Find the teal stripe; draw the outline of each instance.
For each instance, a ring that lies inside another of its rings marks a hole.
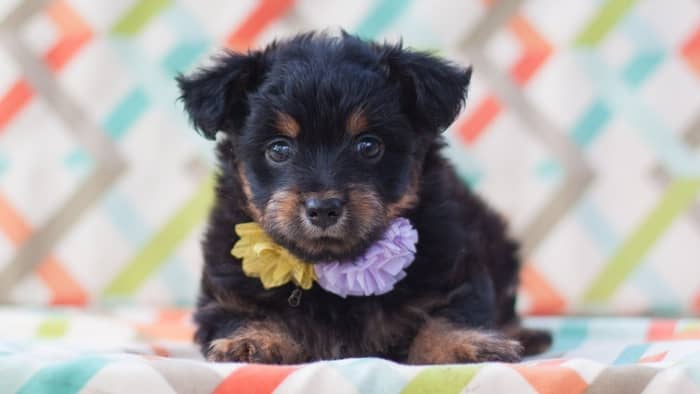
[[[136,88],[126,95],[108,116],[104,122],[103,127],[109,136],[116,140],[120,139],[133,124],[148,110],[149,104],[148,98],[142,88]]]
[[[597,207],[588,197],[583,197],[576,207],[575,213],[578,222],[598,247],[600,251],[606,255],[610,254],[617,248],[620,241],[618,236]]]
[[[575,318],[569,318],[564,320],[554,336],[552,348],[548,352],[548,354],[562,354],[577,348],[587,339],[589,330],[589,321],[585,319]]]
[[[185,117],[183,111],[177,104],[177,97],[179,97],[179,91],[171,76],[164,73],[160,65],[155,65],[142,61],[149,56],[136,44],[129,40],[112,39],[110,41],[114,49],[127,67],[131,76],[138,84],[143,91],[143,95],[147,97],[149,105],[153,105],[163,109],[165,112],[173,115],[173,123],[177,118],[181,118],[184,123]]]
[[[690,356],[683,359],[682,363],[686,368],[688,375],[694,382],[697,386],[700,391],[700,352],[696,352]]]
[[[662,281],[658,280],[659,276],[655,274],[647,258],[642,261],[638,270],[634,272],[630,278],[630,282],[641,289],[650,303],[649,308],[655,312],[667,315],[681,311],[673,305],[682,305],[675,295],[675,291]],[[604,256],[608,257],[613,254],[619,246],[621,241],[620,237],[616,234],[611,225],[605,218],[594,203],[587,198],[583,198],[576,207],[576,218],[587,234],[596,244]]]
[[[643,52],[636,55],[624,68],[622,72],[622,77],[631,87],[636,88],[653,73],[662,62],[664,58],[664,52]]]
[[[658,116],[654,110],[640,101],[637,93],[632,91],[613,74],[597,55],[588,51],[579,51],[577,58],[579,64],[586,72],[597,90],[601,92],[607,105],[626,120],[655,153],[657,157],[670,172],[673,177],[694,177],[700,175],[700,159],[690,147],[679,141],[664,121]]]
[[[160,16],[166,21],[178,38],[177,43],[164,57],[161,61],[161,65],[170,76],[188,69],[195,63],[198,58],[205,54],[210,45],[210,40],[205,34],[206,30],[202,27],[200,22],[179,6],[168,7],[168,9]]]
[[[187,307],[193,305],[195,301],[195,297],[197,290],[197,285],[196,281],[192,281],[192,271],[188,270],[185,261],[176,255],[168,259],[158,274],[158,279],[163,283],[163,287],[166,288],[171,297],[172,302],[177,306]]]
[[[407,9],[411,2],[410,0],[378,0],[373,8],[354,30],[356,34],[364,38],[370,39],[374,39],[392,23]]]
[[[4,172],[9,168],[9,161],[6,156],[1,153],[3,152],[0,152],[0,176]]]
[[[545,182],[549,184],[553,184],[557,182],[562,179],[563,170],[559,163],[553,159],[549,158],[542,160],[536,165],[535,172],[537,176],[540,180]]]
[[[581,147],[588,147],[598,135],[602,132],[603,128],[610,119],[611,117],[611,112],[607,105],[598,98],[584,113],[583,116],[579,119],[571,132],[571,139]]]
[[[662,277],[650,264],[643,262],[639,269],[632,274],[631,279],[631,283],[638,287],[645,296],[649,303],[648,308],[655,316],[677,317],[682,315],[683,311],[682,305],[685,305],[679,298],[677,292],[673,287],[669,286],[667,281],[659,279]]]
[[[0,393],[15,393],[29,380],[34,373],[36,368],[25,358],[19,355],[11,355],[7,357],[2,357],[0,360]]]
[[[165,55],[161,61],[161,65],[166,72],[171,75],[175,75],[186,70],[201,56],[208,50],[208,43],[205,41],[195,41],[193,42],[183,42],[177,45]]]
[[[620,353],[613,363],[615,365],[628,364],[632,364],[638,362],[648,348],[649,348],[650,344],[637,344],[635,345],[631,345],[626,347],[621,354]]]
[[[621,21],[620,28],[621,31],[629,42],[633,44],[641,51],[647,52],[656,51],[662,51],[666,45],[660,38],[654,27],[652,26],[636,12],[632,12],[627,14]]]
[[[146,242],[151,232],[148,226],[140,219],[141,215],[134,209],[126,198],[116,190],[112,190],[101,203],[104,210],[113,226],[118,230],[121,236],[133,246],[141,246]]]
[[[69,361],[55,363],[44,367],[39,371],[17,391],[17,394],[74,394],[79,392],[92,377],[108,363],[107,359],[100,357],[83,357],[78,359]]]
[[[89,155],[82,148],[78,147],[67,154],[64,159],[64,163],[66,167],[75,172],[81,173],[86,173],[92,166],[92,161]]]

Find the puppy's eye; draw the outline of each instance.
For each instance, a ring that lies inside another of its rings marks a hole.
[[[377,161],[382,155],[384,151],[384,145],[381,140],[377,137],[372,135],[365,135],[358,138],[355,143],[355,150],[363,159],[371,161]]]
[[[291,147],[288,141],[281,139],[277,139],[269,143],[266,148],[266,157],[271,161],[277,163],[281,163],[287,161],[291,157],[292,151]]]

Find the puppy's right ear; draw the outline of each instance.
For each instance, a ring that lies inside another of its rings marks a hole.
[[[217,131],[234,132],[241,128],[245,119],[249,112],[248,99],[248,94],[256,89],[262,81],[266,68],[262,52],[250,52],[246,54],[229,52],[214,59],[213,65],[198,70],[188,76],[180,75],[176,77],[181,93],[180,97],[194,127],[208,139],[214,139]]]

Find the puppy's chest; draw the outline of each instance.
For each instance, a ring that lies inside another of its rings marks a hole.
[[[410,343],[424,320],[427,311],[420,310],[410,304],[389,306],[373,300],[368,302],[354,302],[350,305],[337,306],[332,310],[323,308],[310,314],[304,313],[303,308],[289,311],[288,321],[293,324],[294,335],[303,343],[304,347],[319,357],[335,358],[372,355],[392,358],[396,358],[396,349],[405,349]]]

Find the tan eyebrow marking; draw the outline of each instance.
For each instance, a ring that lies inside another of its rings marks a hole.
[[[291,138],[295,138],[299,135],[300,131],[300,127],[297,121],[290,115],[286,113],[281,112],[277,112],[277,117],[275,125],[279,132]]]
[[[362,108],[358,108],[351,113],[347,120],[346,127],[349,134],[354,136],[364,131],[367,126],[367,119],[364,113]]]

